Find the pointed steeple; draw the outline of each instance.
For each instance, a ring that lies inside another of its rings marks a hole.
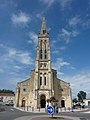
[[[44,33],[42,34],[46,33],[46,20],[44,16],[43,18],[41,30],[42,31],[39,33]]]

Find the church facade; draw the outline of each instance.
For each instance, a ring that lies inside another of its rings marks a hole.
[[[70,84],[64,81],[57,78],[57,71],[53,69],[52,69],[50,53],[50,42],[49,33],[47,32],[46,25],[46,21],[44,17],[43,19],[41,29],[41,30],[38,35],[38,41],[36,57],[35,69],[33,70],[31,75],[29,79],[23,81],[18,83],[17,85],[15,99],[15,106],[19,107],[23,106],[27,106],[34,107],[36,110],[39,107],[44,108],[48,105],[47,100],[53,97],[58,101],[57,103],[59,107],[64,107],[68,108],[69,106],[71,109],[72,105],[72,98]]]

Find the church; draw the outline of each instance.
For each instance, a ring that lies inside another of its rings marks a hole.
[[[52,69],[50,53],[50,39],[49,32],[47,30],[46,26],[46,22],[45,18],[43,18],[42,23],[41,29],[38,35],[38,41],[36,57],[35,68],[32,72],[29,78],[21,82],[18,82],[17,84],[15,98],[15,106],[18,107],[23,107],[27,106],[34,107],[34,109],[36,109],[40,106],[42,108],[46,108],[47,104],[48,106],[47,100],[53,97],[57,100],[58,100],[57,105],[60,107],[71,108],[72,106],[72,98],[70,84],[58,78],[57,77],[57,71],[53,69]]]

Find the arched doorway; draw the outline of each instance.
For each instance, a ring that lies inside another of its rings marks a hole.
[[[45,108],[46,106],[46,99],[45,95],[41,95],[40,100],[40,102],[41,108]]]
[[[22,100],[22,107],[25,107],[26,101],[24,97]]]
[[[65,101],[63,100],[61,100],[61,107],[65,107]]]

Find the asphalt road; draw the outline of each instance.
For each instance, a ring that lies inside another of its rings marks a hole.
[[[0,108],[5,108],[5,111],[1,112],[0,113],[0,120],[14,120],[16,118],[24,116],[30,116],[41,115],[45,115],[48,113],[37,113],[23,112],[14,108],[10,106],[3,106],[5,105],[1,106],[0,104]],[[81,120],[90,120],[90,113],[76,112],[65,112],[67,113],[63,112],[65,113],[58,113],[58,115],[63,116],[68,116],[75,117],[79,117],[80,119]]]
[[[28,116],[31,115],[29,116],[38,115],[38,113],[36,113],[24,112],[16,109],[11,106],[0,105],[0,108],[4,108],[6,110],[1,112],[0,113],[0,120],[14,120],[16,118],[24,116]],[[45,113],[41,114],[43,115],[47,114]]]
[[[81,120],[90,120],[90,113],[86,113],[77,111],[78,112],[74,111],[76,112],[69,112],[63,113],[59,113],[59,115],[69,116],[74,117],[79,117],[80,119]]]

